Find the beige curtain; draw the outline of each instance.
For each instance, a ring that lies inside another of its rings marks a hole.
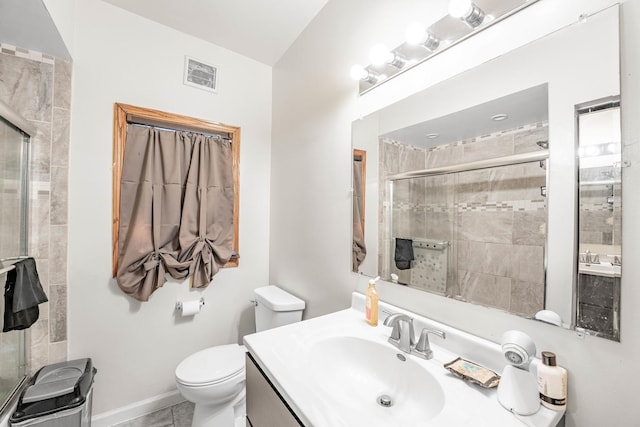
[[[202,134],[187,132],[177,132],[150,127],[128,124],[121,184],[119,251],[117,282],[123,292],[141,301],[147,301],[151,294],[166,282],[166,272],[177,281],[193,275],[193,287],[206,287],[218,271],[231,257],[233,241],[233,202],[234,196],[231,142]]]
[[[362,199],[364,196],[362,193],[362,161],[354,158],[353,167],[353,242],[352,265],[352,271],[357,272],[360,265],[364,260],[367,252],[365,244],[363,224]]]

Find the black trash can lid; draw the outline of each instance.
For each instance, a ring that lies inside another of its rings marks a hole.
[[[90,358],[85,358],[49,365],[42,368],[29,380],[28,385],[22,393],[20,397],[16,411],[11,417],[10,422],[15,423],[83,405],[91,388],[96,371]]]

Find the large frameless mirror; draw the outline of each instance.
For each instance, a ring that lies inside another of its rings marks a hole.
[[[617,5],[458,75],[352,123],[353,148],[367,151],[364,235],[366,254],[353,265],[361,275],[382,276],[385,280],[451,298],[495,308],[569,328],[579,327],[616,340],[613,325],[596,325],[618,315],[609,298],[600,312],[586,294],[602,287],[601,283],[582,285],[583,261],[577,274],[577,246],[581,255],[612,255],[611,264],[619,261],[619,209],[621,194],[619,183],[602,184],[609,216],[602,220],[611,224],[612,230],[599,230],[601,241],[614,248],[586,247],[582,243],[592,221],[597,221],[577,207],[585,199],[582,182],[576,181],[579,166],[582,178],[584,163],[576,147],[591,130],[580,127],[583,109],[595,107],[596,100],[619,99],[619,67],[618,10]]]

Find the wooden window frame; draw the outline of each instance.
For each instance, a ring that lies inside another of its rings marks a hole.
[[[240,127],[233,126],[191,117],[119,103],[114,103],[113,148],[113,191],[112,202],[113,208],[112,215],[112,275],[116,278],[118,265],[119,247],[119,239],[121,182],[128,123],[130,117],[134,117],[138,120],[158,126],[162,126],[171,129],[187,130],[194,132],[218,134],[226,133],[232,136],[232,157],[234,198],[233,213],[234,234],[233,241],[233,249],[236,254],[222,268],[239,267],[239,170],[240,148]]]
[[[365,231],[365,214],[366,192],[366,151],[359,149],[353,149],[353,157],[355,161],[357,157],[360,157],[361,165],[361,212],[362,216],[361,220],[363,235],[364,237]]]

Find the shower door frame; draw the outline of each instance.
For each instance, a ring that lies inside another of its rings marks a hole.
[[[20,233],[20,253],[15,257],[26,256],[28,252],[29,226],[30,166],[31,137],[36,134],[36,130],[30,123],[15,112],[7,105],[0,101],[0,121],[21,135],[20,160],[20,170],[19,174],[20,182],[18,190],[21,198],[19,207],[21,228]],[[26,384],[30,367],[29,362],[28,330],[17,331],[21,335],[18,340],[19,373],[21,377],[7,395],[5,400],[0,402],[0,417],[4,417],[12,406],[15,400]]]

